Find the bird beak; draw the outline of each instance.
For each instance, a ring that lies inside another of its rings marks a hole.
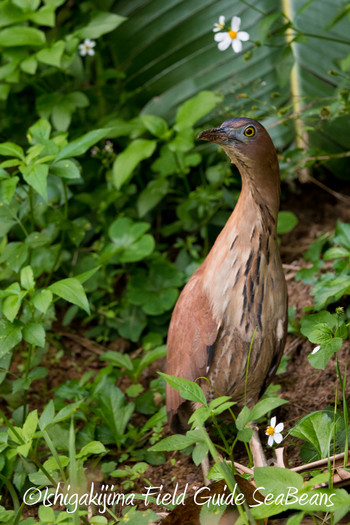
[[[228,143],[230,141],[232,141],[232,137],[229,133],[227,129],[225,128],[219,127],[221,128],[213,128],[205,130],[200,133],[197,138],[203,140],[215,143],[220,145],[224,145]]]

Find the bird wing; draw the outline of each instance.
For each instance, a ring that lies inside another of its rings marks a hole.
[[[174,309],[168,333],[167,348],[167,374],[185,378],[194,382],[198,377],[205,376],[212,357],[214,343],[217,337],[219,326],[213,317],[208,297],[202,285],[202,267],[200,267],[191,278],[183,290]],[[167,408],[169,421],[171,422],[179,407],[184,401],[176,390],[167,385]]]

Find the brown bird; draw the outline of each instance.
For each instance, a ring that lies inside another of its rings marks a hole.
[[[279,206],[280,184],[278,160],[272,140],[263,126],[255,120],[247,118],[236,118],[225,121],[220,127],[202,131],[197,138],[219,144],[239,170],[242,180],[242,191],[233,212],[205,260],[193,275],[184,288],[175,306],[169,329],[167,347],[167,374],[185,378],[193,381],[204,376],[208,378],[213,388],[205,381],[199,380],[208,400],[216,396],[215,391],[232,397],[239,407],[244,406],[245,380],[249,348],[254,337],[250,358],[247,383],[247,406],[253,406],[276,372],[284,347],[287,330],[287,290],[278,247],[276,226]],[[169,423],[173,432],[183,432],[187,427],[188,417],[197,407],[181,398],[178,392],[167,385],[167,407]]]

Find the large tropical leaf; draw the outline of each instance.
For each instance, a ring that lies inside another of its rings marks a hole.
[[[225,95],[223,104],[205,119],[217,120],[241,114],[263,117],[276,115],[276,108],[291,101],[290,66],[295,60],[300,68],[294,95],[303,97],[304,105],[320,96],[333,95],[341,78],[328,74],[329,69],[334,69],[336,60],[344,59],[349,52],[349,47],[340,41],[347,41],[347,18],[341,19],[334,25],[330,24],[344,7],[344,1],[323,2],[314,0],[261,0],[257,3],[234,0],[164,0],[118,0],[115,5],[116,12],[128,18],[114,37],[121,67],[126,72],[126,86],[128,90],[135,90],[134,100],[145,112],[173,119],[177,106],[203,89],[217,90]],[[212,26],[223,13],[228,21],[234,14],[241,17],[241,29],[249,32],[251,41],[244,43],[243,53],[236,55],[231,48],[223,52],[219,51],[213,37]],[[286,19],[277,14],[286,11],[293,23],[302,32],[315,35],[301,38],[288,50],[285,34],[278,35]],[[291,137],[292,125],[272,128],[272,134],[277,145],[285,144]],[[344,132],[339,143],[339,148],[349,146]],[[277,36],[271,41],[267,36],[277,32]],[[256,41],[263,42],[261,46],[253,46]],[[259,99],[262,103],[256,104],[254,99]],[[245,55],[252,50],[250,58]],[[335,41],[324,40],[332,37]]]

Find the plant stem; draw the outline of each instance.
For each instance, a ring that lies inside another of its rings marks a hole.
[[[35,345],[30,344],[28,348],[28,353],[26,362],[25,373],[25,382],[27,382],[30,370],[31,361],[32,353],[34,346]],[[23,413],[22,420],[22,424],[24,424],[26,418],[27,406],[27,388],[25,388],[24,393]]]

